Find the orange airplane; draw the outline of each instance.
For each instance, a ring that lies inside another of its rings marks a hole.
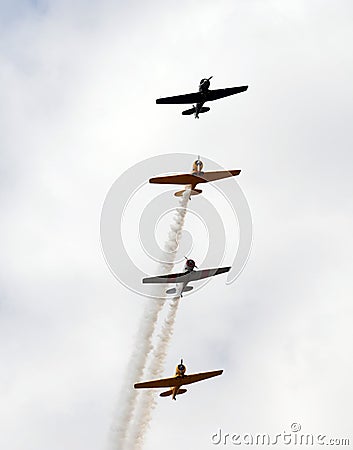
[[[200,159],[200,155],[198,158],[193,164],[192,172],[187,174],[182,174],[158,177],[153,178],[149,179],[149,183],[160,184],[178,184],[185,185],[185,189],[177,192],[173,195],[178,196],[182,196],[186,190],[191,190],[191,195],[197,195],[203,192],[199,189],[195,189],[197,184],[210,182],[230,177],[236,176],[240,174],[241,170],[215,171],[203,172],[203,163]]]
[[[186,368],[181,358],[181,363],[176,366],[175,376],[173,377],[150,381],[138,383],[137,382],[134,386],[135,389],[146,388],[162,388],[169,387],[170,389],[160,394],[161,398],[162,397],[172,396],[172,400],[176,400],[176,396],[187,392],[187,390],[181,388],[181,386],[201,381],[210,378],[221,375],[223,372],[223,370],[212,371],[188,375],[186,375]]]

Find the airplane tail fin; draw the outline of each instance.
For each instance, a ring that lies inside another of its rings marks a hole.
[[[209,107],[202,107],[200,111],[198,112],[203,113],[207,112],[211,109]]]
[[[176,394],[179,395],[183,394],[187,392],[187,389],[179,389],[178,393]]]
[[[160,396],[163,397],[171,396],[173,394],[173,390],[171,388],[170,390],[162,392],[161,394],[160,392]],[[177,395],[179,395],[183,394],[187,392],[187,389],[179,389]]]
[[[196,195],[198,195],[202,193],[202,190],[198,189],[193,189],[190,194],[191,196]],[[186,190],[182,190],[174,193],[175,196],[179,197],[183,196],[183,195],[185,191]]]

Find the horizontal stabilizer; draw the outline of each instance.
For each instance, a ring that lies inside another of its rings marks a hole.
[[[181,113],[184,115],[191,115],[195,113],[196,111],[195,107],[192,108],[187,110],[186,110]],[[200,108],[199,113],[204,113],[209,111],[211,109],[208,107],[201,107],[201,110]]]
[[[166,294],[176,294],[176,288],[172,288],[167,290],[166,289]]]
[[[190,196],[198,195],[202,193],[202,190],[198,189],[192,189],[190,192]],[[182,197],[183,195],[186,191],[187,190],[180,190],[182,191],[178,191],[173,194],[177,197]]]
[[[173,393],[173,391],[171,390],[167,390],[169,391],[165,391],[161,393],[160,394],[161,397],[167,397],[172,395]],[[184,389],[182,388],[178,390],[177,395],[179,395],[183,394],[187,392],[187,389]]]
[[[184,287],[183,292],[189,292],[193,290],[193,287],[191,286],[185,286],[185,289]]]
[[[193,108],[186,110],[185,109],[182,113],[182,115],[191,115],[195,113],[195,109],[193,106]]]
[[[173,392],[170,388],[170,390],[162,392],[161,394],[160,392],[160,396],[163,397],[171,396],[173,393]]]
[[[178,390],[177,395],[179,395],[183,394],[187,392],[187,389],[184,389],[182,388]]]

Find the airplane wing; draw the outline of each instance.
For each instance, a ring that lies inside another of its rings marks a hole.
[[[187,184],[195,185],[199,183],[204,183],[238,175],[242,170],[231,170],[229,171],[216,171],[206,172],[199,174],[184,174],[156,177],[149,179],[149,183],[160,184],[174,184],[189,185]]]
[[[134,386],[135,389],[146,388],[160,388],[180,386],[197,382],[210,378],[221,375],[223,372],[223,370],[216,370],[218,371],[205,372],[196,374],[186,375],[183,377],[173,377],[156,380],[149,381],[145,382],[137,383]]]
[[[199,270],[195,271],[195,270],[189,273],[189,281],[195,281],[206,278],[221,274],[228,272],[231,268],[232,267],[222,267],[220,268],[216,268]]]
[[[157,276],[153,277],[143,278],[142,282],[146,284],[146,283],[150,284],[151,283],[180,283],[189,279],[190,275],[191,272],[183,272],[181,273],[177,273],[165,275]]]
[[[197,103],[201,101],[202,101],[202,97],[201,93],[197,92],[188,94],[174,96],[162,98],[157,99],[156,102],[158,104],[190,104]]]
[[[226,88],[224,89],[209,90],[207,94],[207,101],[211,101],[222,98],[232,95],[240,93],[246,91],[248,88],[248,86],[241,86],[239,87]]]
[[[203,179],[197,182],[201,183],[210,182],[229,177],[236,176],[240,174],[241,170],[231,170],[229,171],[215,171],[205,172],[199,177]]]
[[[149,381],[145,382],[137,383],[133,387],[137,389],[142,388],[159,388],[172,387],[178,385],[180,385],[180,378],[174,377],[169,377],[171,378],[166,378],[162,379]]]
[[[181,377],[182,382],[181,385],[191,384],[197,382],[210,378],[221,375],[223,372],[223,370],[216,370],[218,371],[214,371],[199,373],[195,374],[185,375],[182,379]],[[180,379],[179,377],[179,381],[180,383]]]

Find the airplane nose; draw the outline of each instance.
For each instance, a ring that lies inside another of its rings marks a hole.
[[[195,262],[193,260],[189,259],[188,261],[187,259],[187,266],[190,267],[195,267]]]

